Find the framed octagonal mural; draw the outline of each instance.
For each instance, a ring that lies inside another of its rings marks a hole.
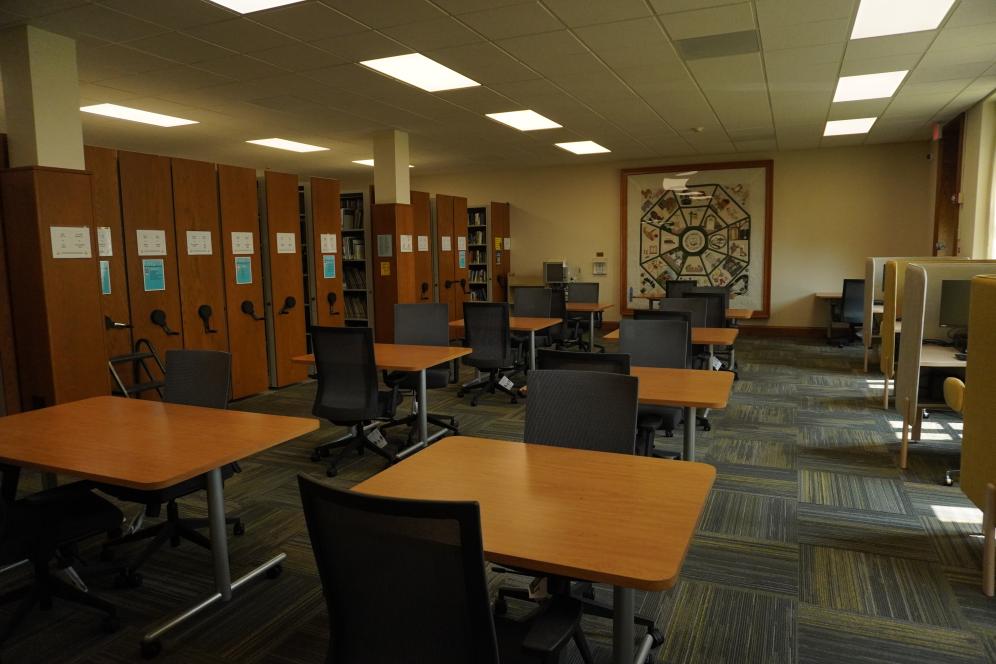
[[[624,314],[635,308],[648,308],[654,299],[663,297],[668,280],[696,281],[699,285],[727,288],[730,294],[730,308],[752,309],[754,318],[767,318],[769,314],[773,161],[764,161],[700,164],[623,170],[621,184],[621,300]]]

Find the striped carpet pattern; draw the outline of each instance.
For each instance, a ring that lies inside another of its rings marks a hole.
[[[665,644],[653,653],[655,661],[675,663],[758,662],[996,662],[996,605],[980,594],[981,515],[957,488],[939,485],[946,468],[958,466],[959,421],[940,411],[924,422],[925,442],[912,446],[909,472],[898,471],[898,417],[880,408],[880,379],[862,372],[859,347],[839,349],[815,341],[744,339],[738,345],[740,377],[728,408],[710,413],[712,431],[698,434],[699,459],[717,466],[717,479],[677,587],[664,593],[637,593],[637,611],[654,618],[665,633]],[[318,431],[245,461],[226,489],[229,510],[243,515],[248,533],[231,541],[232,573],[241,574],[281,550],[289,556],[279,580],[257,582],[238,592],[233,605],[171,635],[159,661],[212,664],[224,662],[293,664],[324,661],[327,627],[323,601],[294,480],[299,472],[324,478],[324,467],[309,461],[310,448],[343,432],[326,424]],[[185,544],[156,555],[144,569],[143,588],[120,590],[94,566],[90,588],[120,606],[123,629],[113,635],[101,634],[94,614],[57,603],[53,611],[34,613],[3,652],[4,662],[107,664],[139,661],[138,642],[146,628],[199,600],[212,587],[209,552]],[[524,407],[503,396],[484,397],[475,409],[448,387],[429,396],[433,412],[457,414],[463,433],[513,440],[522,439]],[[308,383],[244,400],[236,409],[309,416],[315,385]],[[346,488],[382,470],[385,463],[373,454],[347,457],[332,485]],[[585,618],[585,627],[600,663],[609,661],[611,625],[606,619]],[[181,512],[195,517],[206,513],[203,499],[186,500]],[[4,590],[22,583],[25,573],[15,570],[0,579]],[[678,451],[681,445],[680,430],[676,438],[659,438],[658,447]],[[524,583],[522,577],[494,574],[492,585]],[[610,603],[610,589],[598,586],[595,596]],[[572,651],[564,661],[580,661]]]

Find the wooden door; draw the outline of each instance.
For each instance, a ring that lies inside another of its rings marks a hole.
[[[293,357],[306,354],[307,350],[303,281],[304,277],[299,234],[301,213],[298,194],[298,179],[296,175],[267,171],[264,178],[266,221],[266,241],[269,279],[266,307],[268,320],[272,330],[271,387],[281,387],[305,380],[308,375],[307,366],[291,362]]]
[[[432,290],[432,258],[430,232],[431,223],[430,218],[430,196],[428,192],[410,191],[413,219],[413,224],[415,260],[414,301],[420,303],[431,302],[433,297]]]
[[[93,223],[97,230],[97,250],[101,273],[100,290],[100,306],[104,322],[104,344],[109,358],[130,353],[132,348],[131,313],[128,301],[128,276],[125,259],[124,232],[121,223],[121,191],[118,179],[118,151],[86,145],[83,149],[87,169],[90,173],[90,188],[93,195]],[[131,374],[125,370],[121,378],[127,381]]]
[[[136,344],[141,340],[149,340],[164,361],[167,350],[183,348],[183,326],[178,275],[170,160],[166,157],[121,151],[118,156],[124,238],[133,339]],[[155,392],[147,392],[143,396],[155,398]]]
[[[937,168],[935,207],[935,219],[933,245],[933,256],[958,256],[957,245],[960,203],[962,141],[964,113],[944,126],[939,148],[939,162]]]
[[[172,163],[172,176],[177,259],[183,327],[184,348],[193,349],[228,351],[229,347],[227,325],[221,243],[219,236],[218,182],[214,163],[173,158]]]
[[[511,251],[506,247],[510,245],[510,207],[508,203],[491,202],[490,206],[492,245],[489,249],[491,254],[492,300],[498,302],[507,302],[509,293],[508,286],[508,275],[510,271]]]
[[[310,253],[313,258],[312,272],[315,285],[315,298],[312,302],[313,322],[320,326],[344,327],[343,273],[341,238],[340,185],[338,180],[318,178],[310,178],[312,236],[309,240],[312,249]]]
[[[237,399],[264,391],[268,386],[265,315],[256,174],[252,168],[218,165],[219,204],[223,254],[227,321],[230,351],[232,355],[232,397]]]

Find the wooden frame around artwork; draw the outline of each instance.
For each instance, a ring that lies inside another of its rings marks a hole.
[[[620,311],[624,315],[632,315],[632,309],[628,307],[627,290],[627,271],[628,261],[627,178],[632,175],[681,172],[691,170],[728,170],[754,168],[763,168],[765,172],[765,205],[764,274],[762,300],[763,304],[762,309],[753,311],[752,319],[768,319],[770,314],[771,260],[772,234],[773,187],[773,160],[754,160],[754,161],[684,164],[626,169],[621,169],[620,182],[620,248],[621,254],[619,278]]]

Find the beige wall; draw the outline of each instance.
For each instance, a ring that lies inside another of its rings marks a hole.
[[[748,155],[723,155],[710,158],[716,161],[774,158],[773,246],[770,326],[822,326],[826,312],[811,296],[815,291],[840,290],[842,278],[862,278],[865,258],[872,255],[913,255],[929,253],[932,230],[930,195],[933,186],[927,154],[931,148],[926,142],[864,146]],[[620,169],[649,163],[609,163],[572,167],[439,175],[412,174],[412,189],[467,196],[471,203],[491,200],[511,202],[512,282],[539,278],[541,260],[565,258],[584,280],[596,279],[602,284],[601,300],[617,305],[607,318],[618,318],[620,235],[619,229]],[[604,251],[609,264],[608,276],[591,277],[591,263],[596,251]],[[655,164],[677,164],[682,160],[656,160]]]
[[[959,255],[979,259],[992,258],[990,230],[992,203],[991,191],[993,180],[994,153],[996,149],[996,94],[980,102],[966,112],[963,138],[961,183],[962,205],[959,214]]]

